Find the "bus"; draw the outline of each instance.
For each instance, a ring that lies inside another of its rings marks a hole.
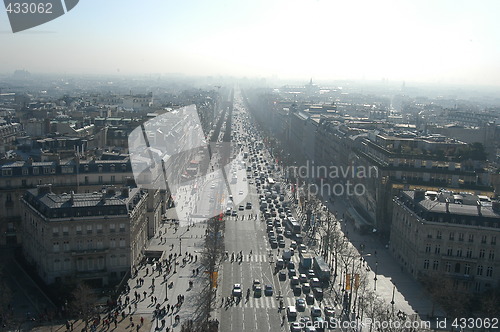
[[[290,231],[293,234],[300,234],[301,230],[301,226],[300,225],[295,218],[291,217],[288,217],[285,224],[286,229]]]
[[[328,265],[321,256],[315,256],[314,258],[314,262],[313,267],[314,265],[314,271],[315,271],[317,275],[319,280],[324,282],[328,282],[330,278],[330,269]]]

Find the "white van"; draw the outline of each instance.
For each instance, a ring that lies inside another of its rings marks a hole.
[[[295,306],[288,306],[287,309],[287,316],[291,318],[296,318],[297,316],[297,311]]]

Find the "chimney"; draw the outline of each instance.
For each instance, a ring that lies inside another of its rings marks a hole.
[[[121,196],[124,197],[129,197],[129,187],[123,187],[121,191]]]
[[[481,207],[481,202],[479,200],[476,202],[477,206],[477,211],[479,216],[482,216]]]
[[[39,196],[44,195],[50,193],[52,193],[51,186],[51,184],[45,184],[43,185],[37,185],[37,193]]]
[[[449,209],[450,199],[448,198],[447,197],[445,205],[446,207],[446,213],[450,213]]]
[[[71,194],[70,203],[72,206],[74,203],[74,191],[70,191],[72,192],[69,194]]]

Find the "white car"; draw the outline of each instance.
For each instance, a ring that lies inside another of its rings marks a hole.
[[[241,284],[234,284],[233,288],[232,293],[234,297],[241,297],[242,293]]]

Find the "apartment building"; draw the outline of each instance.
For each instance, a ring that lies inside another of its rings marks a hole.
[[[457,289],[470,292],[481,292],[500,286],[500,201],[490,202],[487,197],[466,193],[454,193],[447,191],[432,191],[414,190],[412,191],[402,191],[400,195],[394,199],[393,219],[391,227],[390,246],[390,251],[400,264],[402,268],[410,273],[416,278],[428,274],[436,274],[443,275],[451,279]]]
[[[146,190],[126,187],[121,188],[111,187],[99,192],[76,194],[72,192],[68,194],[54,194],[50,185],[43,185],[27,190],[21,199],[22,211],[22,227],[23,253],[28,262],[32,264],[39,275],[47,284],[85,280],[97,286],[107,286],[118,282],[139,263],[142,258],[147,239],[147,224],[146,219],[148,194]]]

